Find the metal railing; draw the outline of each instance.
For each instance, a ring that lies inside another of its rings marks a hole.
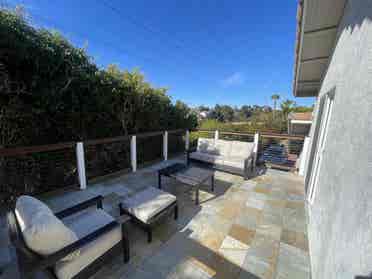
[[[75,143],[63,143],[61,144],[45,145],[41,146],[0,149],[0,202],[11,201],[16,197],[22,194],[32,193],[36,194],[61,188],[67,185],[74,186],[78,185],[76,162],[75,147]]]
[[[260,134],[259,146],[258,151],[258,161],[266,164],[267,166],[287,170],[292,171],[297,169],[297,160],[302,151],[305,137],[299,136],[294,136],[286,134]]]
[[[25,194],[35,195],[50,191],[67,187],[79,187],[83,189],[87,186],[87,180],[122,171],[136,171],[137,167],[157,160],[168,159],[168,155],[173,156],[185,150],[186,143],[185,130],[174,130],[170,131],[161,131],[109,138],[89,140],[82,142],[73,142],[36,146],[9,148],[0,148],[0,203],[11,202],[20,195]]]
[[[196,130],[197,136],[218,139],[254,142],[255,134],[258,139],[258,155],[257,164],[264,164],[269,167],[292,171],[297,170],[297,160],[303,148],[305,136],[295,136],[287,134],[273,133],[262,132],[258,133],[245,133],[229,131],[207,130]],[[195,148],[196,144],[194,141],[193,145]]]
[[[184,151],[189,147],[196,147],[198,137],[206,137],[218,139],[258,142],[258,157],[257,162],[272,167],[288,170],[296,170],[296,162],[303,147],[304,137],[284,134],[264,133],[258,134],[223,131],[197,130],[191,133],[190,139],[188,131],[182,130],[174,130],[170,131],[161,131],[109,138],[98,139],[81,142],[72,142],[28,147],[0,148],[0,202],[10,201],[22,194],[36,194],[71,186],[86,188],[87,180],[122,171],[137,171],[137,166],[164,159]]]
[[[105,139],[99,140],[95,140],[83,142],[84,150],[84,155],[86,174],[87,178],[89,179],[113,173],[124,170],[129,170],[131,166],[130,151],[130,137],[121,137],[117,138]]]

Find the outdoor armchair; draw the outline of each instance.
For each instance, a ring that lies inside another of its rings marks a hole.
[[[21,196],[17,201],[15,208],[8,213],[8,222],[10,239],[15,247],[21,278],[32,278],[38,272],[44,272],[51,278],[65,279],[70,278],[86,278],[93,274],[115,255],[123,251],[124,262],[129,261],[129,245],[126,231],[123,224],[121,225],[102,209],[102,196],[96,197],[54,214],[45,204],[34,198],[27,196]]]

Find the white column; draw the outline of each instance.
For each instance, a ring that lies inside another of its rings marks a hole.
[[[217,130],[215,132],[214,139],[216,142],[219,138],[219,131]]]
[[[190,138],[189,130],[186,130],[185,141],[185,149],[186,151],[189,150],[189,136]]]
[[[137,160],[136,143],[136,137],[134,134],[131,138],[131,147],[130,145],[131,161],[132,171],[135,172],[136,172],[137,166]]]
[[[257,131],[254,136],[254,146],[253,153],[254,151],[253,165],[256,166],[257,157],[259,144],[259,134]]]
[[[87,184],[86,181],[85,162],[84,153],[84,149],[83,142],[77,142],[76,145],[76,155],[77,163],[78,177],[79,181],[80,189],[86,189]]]
[[[165,161],[167,161],[168,157],[168,133],[166,130],[163,135],[163,156]]]
[[[304,176],[305,174],[307,163],[309,151],[310,145],[310,137],[305,137],[302,151],[301,152],[300,158],[299,173],[300,176]]]

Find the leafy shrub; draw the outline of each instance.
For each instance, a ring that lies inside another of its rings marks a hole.
[[[122,135],[141,132],[179,128],[194,128],[197,123],[196,118],[185,104],[179,102],[173,104],[165,88],[155,88],[145,81],[144,77],[139,71],[123,71],[112,65],[105,69],[98,68],[84,49],[75,47],[58,32],[34,28],[23,18],[8,10],[0,10],[0,146],[29,145],[42,144]]]

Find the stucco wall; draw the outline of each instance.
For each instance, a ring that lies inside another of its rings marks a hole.
[[[334,105],[325,146],[325,151],[320,173],[318,185],[316,189],[314,203],[308,205],[309,213],[309,223],[308,232],[312,265],[312,279],[348,279],[372,274],[372,0],[348,0],[339,30],[338,40],[332,57],[328,71],[324,79],[320,93],[321,96],[334,89],[335,93]]]

